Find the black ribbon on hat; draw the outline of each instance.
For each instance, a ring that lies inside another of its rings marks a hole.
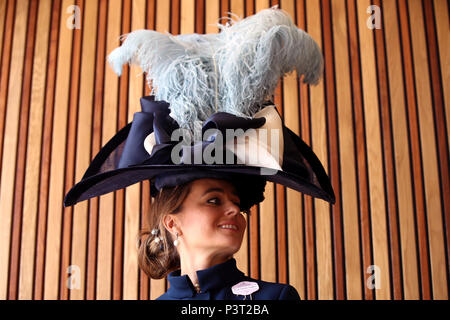
[[[217,112],[210,116],[204,123],[202,127],[202,137],[208,129],[213,129],[211,133],[203,140],[184,145],[180,150],[178,163],[174,163],[172,156],[172,149],[181,142],[172,140],[172,135],[175,130],[180,129],[178,124],[170,115],[169,103],[162,101],[155,101],[153,96],[141,97],[141,103],[142,111],[135,113],[125,144],[119,163],[119,168],[127,167],[137,165],[166,164],[186,164],[199,163],[196,157],[200,157],[201,164],[204,164],[203,153],[208,146],[212,148],[216,142],[219,133],[225,138],[227,129],[242,129],[242,131],[237,131],[236,136],[243,133],[248,129],[256,129],[264,125],[266,121],[265,117],[247,119],[225,112]],[[153,131],[155,142],[150,155],[144,146],[144,141]],[[222,144],[220,147],[224,149],[222,164],[225,164],[226,155],[230,152],[225,148],[226,142],[221,140]],[[233,163],[236,164],[236,158],[233,153]],[[214,152],[214,148],[211,153],[217,161]]]

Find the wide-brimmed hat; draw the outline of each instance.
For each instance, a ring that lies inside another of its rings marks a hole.
[[[271,98],[280,77],[289,72],[296,70],[306,83],[314,84],[318,82],[323,70],[323,61],[320,49],[314,40],[302,30],[295,26],[287,13],[272,7],[233,24],[219,25],[220,33],[203,35],[195,34],[174,36],[150,30],[138,30],[127,35],[123,44],[109,55],[109,61],[116,72],[120,75],[123,63],[137,63],[147,74],[147,80],[152,89],[151,95],[140,99],[142,111],[134,114],[133,121],[119,131],[100,151],[91,163],[82,179],[65,196],[64,205],[69,206],[81,201],[126,187],[144,180],[150,180],[150,192],[153,197],[163,188],[176,186],[201,178],[225,179],[234,183],[241,199],[241,210],[247,210],[264,199],[264,189],[267,181],[274,182],[315,197],[334,203],[335,197],[328,177],[321,163],[309,146],[297,135],[285,126]]]
[[[235,183],[241,198],[241,208],[245,210],[263,200],[264,185],[266,181],[274,182],[315,197],[334,203],[335,197],[328,177],[321,163],[309,146],[298,136],[283,124],[278,113],[273,105],[266,105],[254,118],[248,119],[223,112],[214,113],[203,125],[202,133],[212,132],[206,139],[189,145],[185,141],[173,139],[179,126],[169,114],[169,103],[162,101],[155,101],[153,96],[141,98],[142,111],[134,114],[133,121],[117,133],[100,151],[90,165],[82,179],[69,191],[64,200],[64,205],[69,206],[81,201],[126,187],[144,180],[151,180],[151,195],[155,196],[163,187],[171,187],[201,178],[227,179]],[[226,129],[236,134],[231,141],[226,141]],[[265,133],[262,139],[261,132]],[[223,151],[221,156],[218,151]]]

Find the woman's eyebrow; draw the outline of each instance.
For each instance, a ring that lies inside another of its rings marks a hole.
[[[206,190],[202,196],[206,195],[208,193],[216,191],[219,192],[225,193],[225,192],[222,188],[214,187],[212,188],[210,188]],[[233,191],[232,194],[238,196],[238,194],[237,193]]]

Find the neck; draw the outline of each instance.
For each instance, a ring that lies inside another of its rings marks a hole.
[[[197,271],[206,269],[229,260],[232,256],[228,255],[214,254],[200,254],[196,253],[194,254],[186,252],[182,253],[180,251],[180,257],[181,275],[188,275],[191,281],[194,285],[198,285],[199,281],[198,282]]]

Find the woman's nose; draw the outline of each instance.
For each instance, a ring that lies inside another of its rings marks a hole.
[[[236,215],[240,213],[240,208],[237,204],[230,200],[229,200],[227,204],[226,214],[229,215]]]

